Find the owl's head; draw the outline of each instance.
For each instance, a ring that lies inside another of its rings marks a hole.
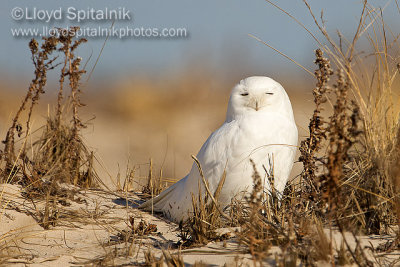
[[[228,108],[226,121],[230,121],[239,117],[254,113],[277,112],[290,118],[293,119],[293,112],[289,98],[285,90],[279,83],[268,77],[260,76],[253,76],[242,80],[234,87],[231,93]]]

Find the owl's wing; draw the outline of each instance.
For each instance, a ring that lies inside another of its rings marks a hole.
[[[282,195],[286,184],[289,178],[292,168],[297,149],[298,135],[298,131],[296,125],[294,121],[288,121],[287,123],[283,124],[277,129],[275,134],[279,137],[277,142],[283,145],[273,147],[271,150],[273,154],[273,167],[275,179],[274,185],[278,192]]]
[[[183,189],[183,185],[185,182],[188,176],[186,176],[160,193],[159,195],[141,204],[138,208],[150,211],[152,210],[158,212],[162,212],[167,209],[166,207],[168,203],[174,200],[174,199],[179,193]]]
[[[199,172],[197,165],[193,163],[191,170],[187,176],[165,190],[156,197],[147,201],[138,207],[147,210],[152,210],[162,212],[172,220],[178,222],[187,218],[188,214],[192,209],[192,193],[197,197],[199,190],[199,185],[203,184]],[[209,181],[211,191],[213,192],[216,188],[214,181],[216,178],[221,179],[225,166],[225,162],[227,162],[228,156],[226,148],[228,147],[231,138],[235,136],[234,132],[235,128],[234,123],[224,123],[220,128],[213,132],[203,145],[197,156],[204,174],[205,179]],[[202,186],[201,191],[204,195],[206,189]]]

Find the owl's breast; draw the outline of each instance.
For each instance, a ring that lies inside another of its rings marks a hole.
[[[285,145],[297,146],[297,129],[294,121],[286,118],[286,117],[276,113],[267,113],[269,114],[251,115],[253,116],[244,117],[240,120],[237,121],[237,132],[230,145],[232,150],[232,156],[234,157],[244,153],[256,152],[253,150],[263,150],[261,149],[273,150],[281,145]]]
[[[204,160],[204,171],[206,176],[210,180],[210,184],[217,184],[225,169],[226,172],[226,183],[224,187],[226,191],[233,192],[243,188],[252,186],[252,175],[254,172],[250,159],[254,162],[259,173],[265,173],[264,168],[269,168],[269,162],[274,161],[278,168],[284,170],[290,170],[293,158],[295,153],[297,141],[297,128],[293,122],[278,114],[270,114],[262,116],[250,116],[246,117],[226,123],[212,135],[206,143],[201,152]]]

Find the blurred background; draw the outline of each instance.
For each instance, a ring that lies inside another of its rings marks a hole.
[[[248,76],[259,75],[269,76],[280,82],[286,89],[291,99],[301,139],[307,132],[308,119],[313,109],[312,100],[312,91],[315,81],[310,74],[264,44],[248,35],[253,35],[281,51],[312,72],[315,68],[313,63],[315,50],[318,46],[311,36],[293,20],[266,1],[260,0],[249,1],[227,0],[214,1],[162,0],[130,1],[56,1],[52,0],[30,1],[4,0],[0,12],[1,47],[0,52],[0,133],[3,138],[32,78],[34,69],[31,62],[28,44],[33,35],[16,36],[19,29],[40,29],[56,27],[77,26],[84,28],[102,28],[163,29],[185,29],[185,36],[156,37],[152,36],[111,37],[105,42],[106,36],[85,36],[89,40],[77,52],[83,59],[89,72],[95,68],[89,81],[83,84],[83,102],[87,105],[80,110],[84,120],[90,124],[83,136],[102,163],[100,177],[115,179],[120,172],[123,177],[127,168],[137,167],[137,175],[147,176],[149,159],[153,159],[155,171],[163,169],[163,175],[175,179],[180,179],[188,172],[192,163],[191,154],[196,154],[206,139],[224,120],[230,90],[239,80]],[[328,32],[334,35],[338,29],[347,38],[351,38],[357,27],[362,8],[362,0],[310,0],[309,4],[318,18],[322,15]],[[58,90],[58,72],[49,73],[49,83],[36,113],[33,128],[41,126],[49,110],[53,110]],[[323,40],[303,0],[282,0],[274,2],[299,20],[320,39]],[[128,10],[130,19],[115,20],[87,18],[79,22],[67,17],[67,9],[89,11],[91,10]],[[369,1],[376,6],[382,8],[388,28],[399,26],[397,1]],[[55,17],[49,19],[43,14],[62,9],[62,20]],[[16,7],[24,12],[21,18],[15,18]],[[299,172],[301,167],[297,164],[292,176]]]

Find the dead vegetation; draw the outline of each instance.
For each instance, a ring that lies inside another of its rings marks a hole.
[[[171,254],[171,252],[167,250],[162,250],[162,255],[158,258],[155,256],[151,250],[148,250],[145,254],[145,261],[144,266],[153,267],[160,267],[165,266],[164,263],[165,262],[167,267],[181,267],[185,266],[185,264],[182,257],[179,250],[177,255],[173,255],[175,254]]]
[[[229,238],[229,234],[221,235],[216,231],[222,227],[241,227],[236,234],[239,245],[251,254],[255,265],[264,265],[267,258],[274,258],[277,266],[297,266],[300,262],[307,266],[314,266],[319,262],[334,265],[356,264],[362,266],[396,264],[396,261],[383,261],[377,254],[398,249],[400,241],[400,138],[398,98],[398,76],[400,71],[397,36],[387,29],[381,11],[364,2],[358,27],[352,41],[347,40],[339,33],[337,42],[327,32],[322,22],[317,20],[309,4],[305,3],[328,45],[316,39],[320,47],[316,52],[316,85],[313,91],[315,109],[308,125],[309,135],[300,143],[300,160],[305,168],[299,178],[289,182],[281,200],[273,191],[265,192],[262,186],[261,177],[254,167],[254,187],[251,194],[241,199],[234,199],[228,213],[218,205],[218,199],[224,183],[225,176],[221,177],[217,190],[210,193],[199,163],[195,160],[202,178],[198,194],[192,196],[193,212],[187,221],[180,225],[180,241],[176,244],[182,248],[199,246]],[[94,155],[85,145],[80,132],[86,126],[79,117],[80,99],[80,80],[85,71],[80,68],[81,59],[74,54],[84,39],[75,40],[73,34],[78,28],[71,28],[66,36],[44,38],[41,45],[34,39],[29,44],[35,69],[35,75],[6,135],[0,161],[0,182],[5,183],[18,183],[24,187],[24,197],[32,203],[31,215],[46,230],[61,224],[88,221],[101,224],[100,219],[107,213],[96,206],[93,211],[68,212],[68,201],[76,201],[73,189],[62,189],[61,183],[87,188],[96,186],[97,176],[93,167]],[[125,250],[107,249],[102,257],[86,263],[101,265],[114,265],[115,258],[132,256],[140,250],[140,239],[157,234],[157,225],[141,220],[138,224],[133,217],[126,217],[127,229],[118,232],[112,245],[125,243]],[[50,114],[38,137],[31,128],[31,119],[34,108],[38,103],[46,85],[48,72],[61,65],[57,103],[54,114]],[[157,258],[151,248],[144,254],[144,266],[185,266],[180,250],[176,253],[162,248],[162,255]],[[155,175],[153,164],[150,159],[147,182],[142,191],[148,198],[157,195],[166,187],[168,180],[163,177],[162,169]],[[367,249],[361,243],[359,234],[393,234],[395,230],[397,235],[381,247]],[[133,189],[133,180],[135,169],[128,170],[124,185],[118,188],[127,193]],[[363,38],[370,43],[371,51],[361,53],[357,49],[357,42]],[[340,247],[335,246],[332,235],[336,230],[342,237]],[[0,254],[0,264],[9,260],[10,256]],[[65,101],[65,87],[68,78],[70,92]],[[280,253],[271,252],[273,247],[279,247]],[[42,205],[36,206],[36,199],[41,199]],[[349,239],[355,242],[355,246],[350,245]],[[26,120],[21,119],[27,110]],[[268,177],[272,185],[274,177]]]
[[[129,216],[129,226],[128,230],[124,230],[118,233],[117,236],[119,240],[126,242],[132,242],[134,238],[148,236],[157,232],[157,227],[155,224],[149,223],[144,220],[142,220],[137,224],[135,224],[135,218],[131,216],[130,218]]]
[[[197,165],[202,181],[198,184],[199,191],[197,195],[192,194],[192,205],[193,211],[185,222],[181,222],[179,226],[181,232],[180,235],[181,241],[180,245],[185,247],[205,245],[212,241],[220,241],[229,237],[229,234],[220,235],[215,231],[223,225],[222,216],[229,220],[230,218],[222,212],[218,200],[223,186],[225,182],[226,174],[223,174],[214,193],[210,191],[208,183],[204,176],[200,163],[195,156],[192,157]],[[202,187],[205,192],[202,192]]]
[[[4,141],[4,150],[1,154],[1,183],[17,183],[22,185],[28,193],[35,197],[56,194],[57,183],[66,183],[86,187],[90,187],[96,185],[96,174],[93,167],[94,155],[85,145],[80,135],[81,129],[86,127],[77,113],[82,104],[80,100],[80,80],[85,71],[80,69],[81,58],[75,55],[76,50],[86,39],[75,39],[75,32],[79,29],[73,26],[69,30],[59,29],[59,37],[45,37],[40,45],[34,38],[29,44],[32,57],[32,62],[35,68],[34,78],[28,88],[25,98],[13,119]],[[47,123],[38,130],[32,132],[31,125],[34,108],[39,102],[41,95],[45,93],[45,88],[47,81],[48,72],[57,68],[61,66],[57,104],[53,115],[48,114]],[[70,93],[65,101],[63,101],[65,92],[64,85],[66,77],[69,81]],[[26,119],[23,124],[25,110],[27,112]],[[39,136],[35,135],[37,131],[42,131]],[[60,57],[64,58],[59,62]]]
[[[80,28],[72,27],[68,29],[57,29],[59,36],[43,37],[40,43],[33,38],[29,43],[29,47],[34,68],[34,77],[31,82],[20,106],[12,119],[4,140],[4,148],[0,153],[0,183],[10,183],[22,186],[22,195],[33,206],[23,212],[30,215],[46,230],[60,223],[66,223],[69,219],[80,218],[77,214],[66,211],[63,207],[68,205],[68,201],[74,201],[74,194],[78,187],[90,188],[97,185],[97,176],[93,166],[94,154],[85,145],[81,136],[81,129],[85,127],[79,115],[79,108],[83,105],[80,101],[80,80],[85,71],[81,69],[81,58],[76,55],[76,50],[86,39],[75,39],[75,32]],[[49,112],[45,125],[36,130],[32,129],[32,120],[35,109],[39,104],[41,96],[45,93],[49,72],[60,69],[59,90],[54,112]],[[67,80],[69,84],[69,94],[66,94],[64,87]],[[17,205],[16,210],[22,210]]]
[[[357,234],[381,234],[399,231],[396,211],[400,205],[398,201],[397,153],[399,110],[396,106],[398,100],[396,84],[398,85],[398,45],[396,36],[391,32],[393,41],[389,42],[381,11],[372,7],[365,0],[359,24],[352,42],[347,41],[339,32],[339,44],[328,34],[323,23],[317,20],[309,4],[305,2],[319,29],[329,45],[324,45],[316,38],[321,48],[316,50],[316,86],[313,92],[315,108],[309,124],[309,136],[301,142],[300,149],[301,155],[299,160],[303,163],[304,169],[299,179],[288,185],[280,207],[274,206],[274,195],[262,191],[259,185],[260,175],[255,172],[253,192],[242,208],[237,208],[243,213],[237,217],[245,218],[239,240],[247,246],[255,262],[261,263],[268,257],[272,246],[279,246],[282,252],[281,256],[275,259],[278,264],[296,266],[296,259],[313,267],[319,260],[332,264],[355,263],[360,266],[370,266],[383,263],[374,256],[368,255]],[[371,47],[371,54],[357,52],[357,41],[365,36]],[[333,247],[332,231],[339,231],[344,239],[340,249]],[[355,247],[350,246],[346,232],[350,232],[355,243]],[[364,68],[365,63],[374,64],[372,68]],[[391,240],[390,247],[396,246],[396,240]],[[327,236],[323,229],[329,229],[330,236]],[[280,9],[292,18],[290,14]]]
[[[146,186],[145,184],[142,189],[142,193],[151,197],[153,197],[159,194],[166,188],[167,188],[168,183],[168,179],[166,179],[163,175],[163,171],[162,167],[160,168],[158,178],[154,173],[153,161],[154,160],[150,159],[149,165],[149,169]]]
[[[336,44],[320,22],[315,17],[309,4],[305,2],[329,46],[324,45],[317,40],[322,48],[316,50],[316,86],[313,92],[315,108],[309,124],[309,136],[301,142],[300,149],[301,155],[299,160],[303,163],[304,170],[299,178],[288,184],[281,202],[273,192],[265,192],[262,187],[260,174],[254,170],[254,187],[252,193],[242,201],[235,200],[230,208],[231,216],[230,225],[240,226],[238,237],[239,243],[247,248],[253,259],[255,264],[263,265],[264,261],[272,256],[271,247],[280,247],[281,254],[275,254],[276,264],[283,266],[295,266],[301,262],[308,266],[315,266],[317,262],[324,262],[332,265],[355,264],[362,266],[369,266],[387,264],[396,264],[397,261],[383,261],[377,254],[376,248],[370,246],[370,253],[361,243],[358,234],[392,234],[395,230],[399,236],[398,221],[399,198],[398,191],[398,155],[399,109],[395,106],[398,101],[396,83],[399,72],[396,51],[390,53],[389,48],[399,48],[394,34],[393,42],[389,43],[381,11],[373,8],[365,0],[359,24],[352,42],[348,42],[339,32],[340,43]],[[207,197],[213,195],[208,192],[204,194],[200,190],[199,197],[193,196],[193,214],[189,219],[191,243],[203,244],[215,240],[214,231],[215,227],[221,227],[221,219],[226,217],[215,208],[211,213],[209,207],[218,207],[218,195],[208,206]],[[369,42],[372,50],[370,54],[357,52],[357,43],[364,35]],[[343,237],[339,248],[334,246],[333,235],[335,231]],[[398,245],[398,237],[387,244],[393,251]],[[374,68],[363,68],[364,62],[374,63]],[[184,241],[189,238],[182,234]],[[350,245],[350,238],[355,246]],[[215,220],[216,213],[220,218]]]

